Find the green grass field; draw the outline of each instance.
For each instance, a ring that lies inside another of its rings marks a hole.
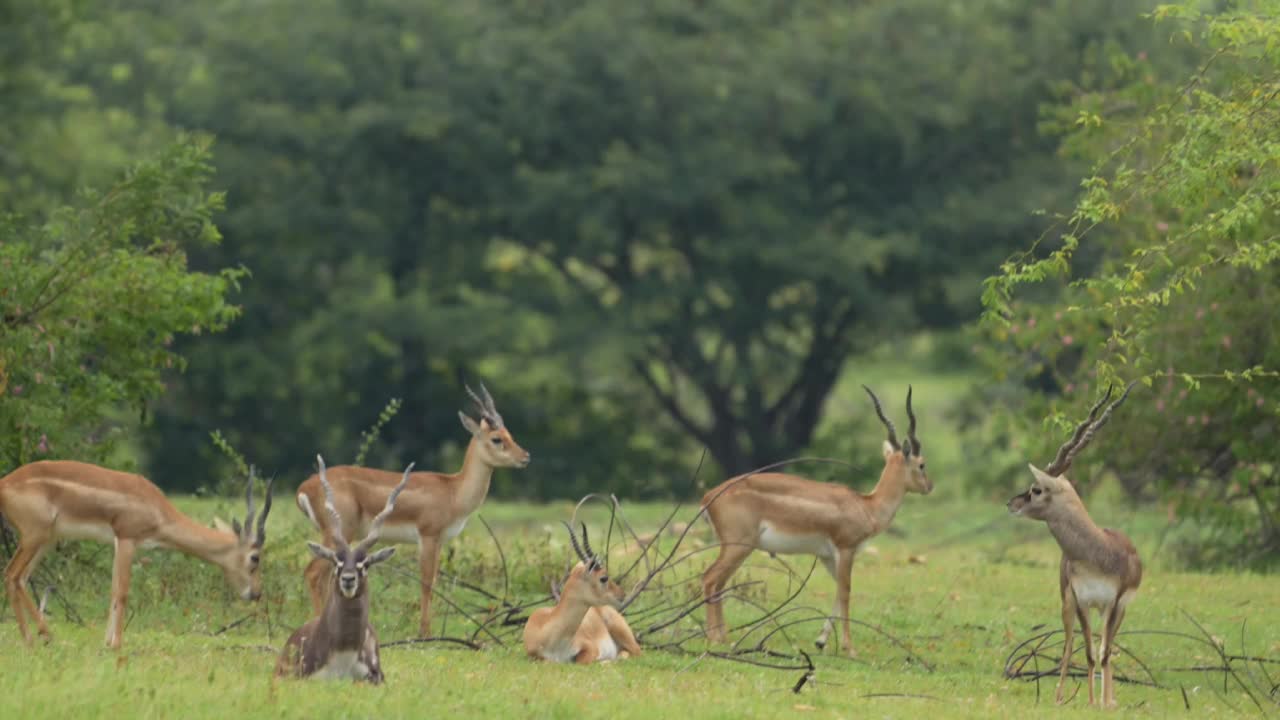
[[[872,541],[854,565],[852,616],[897,638],[909,652],[867,626],[855,626],[856,660],[815,654],[815,682],[793,695],[801,671],[766,669],[704,655],[702,639],[621,662],[585,667],[540,664],[523,657],[518,626],[494,629],[503,644],[482,634],[483,651],[442,644],[397,645],[384,649],[385,686],[272,680],[274,652],[308,611],[301,579],[309,533],[296,509],[283,497],[271,517],[264,602],[252,606],[234,600],[214,568],[172,553],[147,553],[136,570],[124,650],[117,654],[102,647],[109,579],[107,547],[88,544],[62,549],[45,575],[83,616],[84,626],[70,620],[56,595],[48,600],[55,641],[25,650],[6,607],[0,629],[0,717],[287,717],[403,717],[441,714],[451,717],[824,717],[989,717],[1086,711],[1083,693],[1062,710],[1053,704],[1054,679],[1037,683],[1003,678],[1004,660],[1021,640],[1058,626],[1057,550],[1042,524],[1008,517],[1000,503],[964,499],[942,487],[930,497],[908,496],[891,532]],[[1231,652],[1280,660],[1280,585],[1274,577],[1242,574],[1203,575],[1173,571],[1162,543],[1163,516],[1147,511],[1109,510],[1100,502],[1093,510],[1100,523],[1128,529],[1148,563],[1142,592],[1130,608],[1121,644],[1149,667],[1159,687],[1121,684],[1116,691],[1124,715],[1162,716],[1185,712],[1183,689],[1194,717],[1256,715],[1258,710],[1238,686],[1223,693],[1223,672],[1175,670],[1218,663],[1208,644],[1151,631],[1197,634],[1191,615]],[[511,598],[536,599],[570,556],[558,521],[571,513],[571,503],[534,506],[488,502],[480,512],[501,540],[509,571],[506,575],[484,526],[474,520],[452,546],[443,570],[500,596],[506,577]],[[417,588],[411,548],[375,571],[373,617],[384,643],[410,636],[416,627]],[[758,552],[734,581],[759,581],[726,605],[730,623],[751,621],[764,606],[779,604],[800,581]],[[711,547],[662,574],[629,614],[638,633],[656,621],[651,609],[696,595],[700,571],[714,556]],[[810,652],[821,623],[813,619],[774,634],[767,646],[781,653]],[[788,608],[829,608],[835,586],[828,576],[816,573]],[[475,618],[497,604],[445,577],[439,591]],[[477,625],[437,600],[436,631],[449,636],[470,637]],[[639,533],[652,530],[671,504],[626,507],[626,515]],[[669,629],[640,638],[643,644],[656,645],[699,630],[701,609]],[[182,507],[203,520],[237,509],[232,502],[180,498]],[[608,512],[590,504],[584,510],[600,546]],[[1255,662],[1241,675],[1264,694],[1273,684]],[[610,560],[615,576],[635,553],[616,543]],[[697,523],[684,549],[708,546],[708,526]],[[1134,658],[1119,657],[1117,674],[1147,678]],[[822,611],[792,609],[780,622],[819,616]],[[809,559],[786,559],[801,576],[809,570]],[[777,625],[768,623],[752,632],[750,645]],[[689,520],[694,509],[687,506],[676,519]],[[1264,668],[1280,679],[1280,664]]]

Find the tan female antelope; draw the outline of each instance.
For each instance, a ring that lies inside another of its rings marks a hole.
[[[506,428],[490,394],[481,384],[481,397],[466,388],[479,410],[479,424],[460,411],[461,423],[472,435],[461,470],[454,474],[419,472],[410,475],[408,486],[382,531],[381,538],[385,543],[418,544],[421,578],[420,635],[430,636],[430,611],[433,587],[443,544],[461,532],[470,516],[486,499],[494,469],[504,467],[524,468],[530,463],[530,454],[519,446]],[[346,531],[355,534],[368,527],[368,522],[384,505],[398,478],[396,473],[354,466],[337,466],[329,479],[334,493],[334,505]],[[325,501],[318,476],[313,474],[299,488],[296,498],[299,508],[321,532],[326,546],[336,545],[330,520],[327,515],[313,511]],[[307,566],[305,576],[315,613],[322,609],[327,586],[324,579],[329,567],[325,559],[317,557]]]
[[[1104,619],[1099,654],[1102,668],[1101,703],[1109,707],[1115,705],[1111,660],[1116,634],[1124,618],[1127,605],[1136,594],[1142,580],[1142,565],[1136,549],[1127,536],[1116,530],[1100,528],[1092,520],[1072,484],[1064,475],[1078,451],[1089,443],[1096,431],[1108,421],[1113,411],[1125,401],[1136,381],[1099,416],[1099,411],[1112,395],[1112,388],[1092,407],[1087,419],[1078,426],[1070,439],[1061,446],[1054,460],[1044,471],[1029,465],[1035,479],[1028,491],[1012,498],[1007,505],[1010,513],[1045,522],[1062,550],[1059,579],[1065,641],[1056,696],[1058,703],[1062,703],[1073,643],[1073,622],[1078,618],[1084,636],[1089,683],[1089,704],[1094,705],[1095,660],[1088,611],[1096,608]]]
[[[816,482],[802,477],[779,473],[751,474],[732,478],[706,493],[701,504],[720,542],[720,554],[703,575],[703,591],[707,609],[707,635],[712,642],[723,642],[726,638],[721,595],[728,580],[754,550],[759,549],[772,554],[805,554],[817,556],[838,584],[834,606],[815,643],[820,649],[825,647],[836,617],[842,621],[842,642],[847,654],[854,655],[848,610],[852,566],[856,550],[867,540],[888,528],[907,492],[929,494],[934,487],[926,472],[908,388],[906,408],[910,423],[906,442],[899,444],[893,423],[885,416],[876,395],[864,387],[889,435],[883,446],[884,466],[878,484],[868,496],[840,484]]]
[[[557,605],[552,608],[539,608],[530,615],[523,632],[524,645],[529,656],[550,661],[586,664],[641,655],[641,649],[626,621],[617,608],[624,600],[623,590],[609,578],[601,560],[591,551],[585,523],[581,547],[570,525],[566,524],[572,545],[580,560],[571,571],[559,594]]]
[[[369,568],[391,557],[395,551],[394,545],[369,555],[369,551],[378,538],[384,522],[393,511],[396,501],[408,482],[413,463],[406,468],[399,484],[391,491],[382,510],[371,520],[367,535],[354,546],[349,546],[343,538],[341,517],[335,506],[333,489],[328,482],[322,457],[318,456],[318,473],[325,498],[324,507],[335,530],[336,550],[308,541],[308,546],[316,558],[332,566],[330,591],[320,614],[293,633],[287,641],[278,660],[276,676],[311,677],[330,679],[349,679],[379,684],[383,681],[376,633],[369,621],[370,604],[367,573]]]
[[[271,505],[271,482],[267,483],[263,512],[254,528],[253,475],[249,477],[246,495],[247,510],[244,526],[233,520],[233,528],[215,529],[198,523],[175,508],[155,485],[141,476],[74,461],[40,461],[24,465],[0,480],[0,511],[19,532],[19,545],[5,572],[5,586],[25,643],[32,643],[26,620],[34,620],[42,637],[50,638],[47,622],[25,588],[30,577],[46,553],[60,540],[90,540],[115,544],[111,598],[105,641],[110,648],[120,648],[133,559],[137,550],[158,547],[180,550],[219,567],[230,585],[245,600],[258,600],[261,586],[260,565],[265,533],[265,524]]]

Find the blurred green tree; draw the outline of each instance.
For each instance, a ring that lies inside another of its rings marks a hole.
[[[161,404],[146,442],[156,468],[183,469],[187,486],[203,484],[216,469],[206,433],[214,427],[267,468],[302,478],[316,449],[354,456],[358,435],[392,394],[406,401],[369,462],[396,466],[408,455],[428,466],[456,462],[463,436],[454,419],[462,382],[485,377],[535,463],[526,474],[499,474],[497,490],[547,496],[608,483],[621,492],[685,491],[678,473],[705,445],[726,473],[777,460],[807,446],[836,377],[862,349],[919,329],[956,326],[977,313],[979,279],[1037,226],[1029,211],[1065,198],[1071,176],[1052,139],[1037,133],[1039,106],[1068,86],[1088,87],[1109,43],[1151,40],[1133,29],[1140,2],[912,1],[901,3],[558,3],[372,1],[359,3],[228,0],[212,5],[133,0],[104,8],[73,78],[130,115],[217,134],[220,178],[228,184],[229,209],[219,220],[228,242],[192,257],[199,268],[243,262],[254,274],[240,298],[246,314],[226,335],[182,341],[192,365]]]

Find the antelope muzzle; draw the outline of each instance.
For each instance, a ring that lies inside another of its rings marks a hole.
[[[1017,515],[1021,515],[1026,506],[1030,503],[1030,491],[1016,495],[1009,500],[1007,504],[1007,508],[1010,514]]]
[[[343,596],[347,598],[351,598],[355,596],[359,588],[359,577],[354,571],[350,572],[343,571],[339,577],[339,589]]]

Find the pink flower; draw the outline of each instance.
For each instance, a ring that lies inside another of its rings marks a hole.
[[[1074,383],[1068,383],[1064,388],[1064,393],[1069,394],[1073,392],[1075,388]]]
[[[16,396],[21,395],[24,387],[23,385],[15,385],[12,390],[12,394]]]
[[[1064,346],[1068,346],[1072,345],[1074,341],[1073,336],[1068,334],[1062,337],[1062,342]]]
[[[1158,221],[1155,225],[1156,231],[1163,233],[1167,232],[1169,230],[1169,226],[1167,222],[1163,221]]]
[[[1190,426],[1194,424],[1196,420],[1195,416],[1189,414],[1186,418],[1186,424]]]
[[[1264,403],[1264,399],[1262,397],[1258,397],[1256,401],[1256,406],[1260,408],[1263,407]]]
[[[1157,399],[1156,404],[1156,408],[1158,412],[1163,412],[1165,409],[1165,404],[1163,399]]]
[[[1223,346],[1228,349],[1231,347],[1232,343],[1231,337],[1228,335],[1224,335],[1221,340]]]
[[[1216,302],[1212,302],[1214,303],[1211,303],[1210,308],[1211,310],[1216,311],[1220,305]]]
[[[1056,311],[1054,315],[1054,319],[1056,320],[1060,320],[1062,316],[1062,315],[1061,311]]]
[[[1140,61],[1144,61],[1147,59],[1147,55],[1146,51],[1140,51],[1137,55],[1137,59]]]
[[[39,443],[37,447],[38,451],[42,453],[49,453],[49,446],[46,434],[42,434]]]
[[[1206,414],[1202,414],[1200,420],[1202,426],[1207,426],[1209,422],[1209,416]]]
[[[1019,324],[1015,323],[1010,326],[1010,333],[1015,335],[1019,332],[1020,328]]]
[[[1035,327],[1037,323],[1036,317],[1030,317],[1027,322],[1027,326],[1030,330]]]
[[[1205,314],[1205,310],[1202,308],[1198,308],[1196,312],[1196,319],[1201,319],[1203,318]]]

